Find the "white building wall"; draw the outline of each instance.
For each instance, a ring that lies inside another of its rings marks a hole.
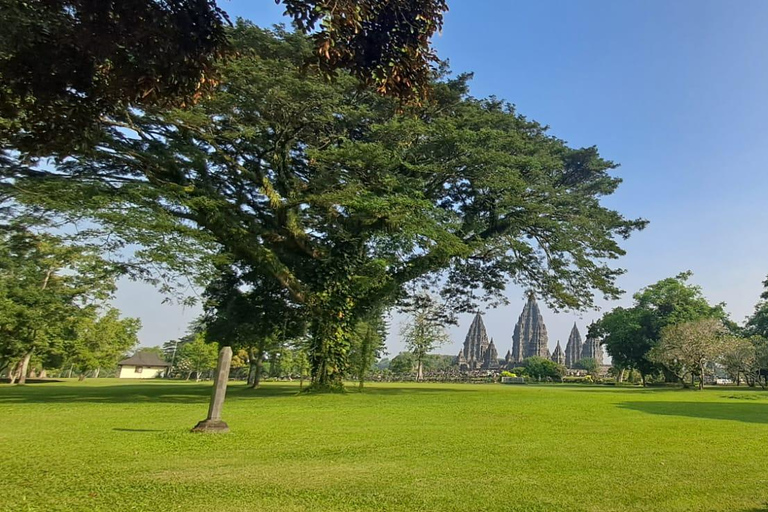
[[[128,365],[120,367],[119,378],[130,379],[150,379],[155,378],[165,372],[166,368],[165,367],[137,367],[141,370],[138,371],[136,366]]]

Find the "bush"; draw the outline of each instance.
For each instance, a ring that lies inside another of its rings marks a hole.
[[[517,375],[515,373],[508,371],[505,370],[501,372],[500,376],[503,377],[517,377]]]
[[[567,383],[593,383],[592,376],[588,375],[586,376],[568,376],[562,378],[562,382]]]

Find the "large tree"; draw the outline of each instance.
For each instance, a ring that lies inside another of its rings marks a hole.
[[[176,234],[207,239],[243,267],[269,275],[310,318],[312,379],[315,387],[338,388],[347,366],[351,330],[358,320],[378,308],[391,306],[408,294],[408,283],[439,284],[444,299],[455,311],[471,311],[478,300],[504,301],[503,290],[510,280],[536,291],[555,307],[584,308],[592,305],[595,291],[612,298],[620,294],[614,279],[623,272],[606,263],[624,254],[617,241],[645,225],[643,220],[629,220],[600,204],[601,198],[614,192],[621,181],[610,173],[617,165],[600,157],[596,148],[573,149],[547,132],[547,128],[518,114],[511,105],[495,99],[479,100],[468,95],[468,75],[434,81],[430,100],[401,113],[394,101],[360,89],[354,77],[341,73],[333,83],[303,65],[314,46],[302,35],[265,31],[241,22],[232,34],[241,56],[222,68],[224,85],[214,97],[186,110],[133,111],[103,132],[97,149],[49,168],[15,165],[4,189],[20,201],[56,210],[58,215],[85,215],[125,236],[133,218],[153,220],[141,225],[141,243],[160,258],[171,259],[174,251],[156,249]]]
[[[716,318],[727,322],[727,317],[722,304],[710,305],[699,287],[688,283],[692,272],[683,272],[675,277],[664,279],[637,292],[634,296],[634,305],[629,308],[618,307],[607,313],[597,322],[590,327],[590,336],[599,338],[615,365],[623,369],[634,369],[639,371],[644,383],[647,376],[660,371],[659,363],[648,356],[651,349],[659,343],[662,331],[666,326],[697,320],[703,318]]]
[[[65,155],[76,148],[90,145],[101,118],[117,114],[127,108],[189,103],[197,101],[219,81],[215,61],[231,53],[226,31],[229,19],[214,0],[3,0],[0,7],[0,148],[7,146],[36,156]],[[408,101],[423,99],[435,58],[429,39],[442,25],[443,12],[448,8],[443,0],[318,0],[279,0],[299,30],[312,34],[315,46],[305,62],[332,76],[336,69],[349,69],[362,83],[373,85],[380,92]]]

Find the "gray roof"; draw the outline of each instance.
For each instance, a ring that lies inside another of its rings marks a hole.
[[[172,365],[164,361],[154,352],[137,352],[136,354],[118,363],[119,366],[128,366],[126,365],[135,366],[158,367],[169,367]]]

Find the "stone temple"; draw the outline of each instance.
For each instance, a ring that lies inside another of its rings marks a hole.
[[[573,368],[575,364],[582,356],[583,344],[581,336],[575,321],[566,346],[565,355],[565,365],[569,368]]]
[[[550,357],[548,346],[548,337],[546,327],[533,293],[529,293],[527,302],[514,329],[511,355],[513,363],[520,363],[528,357],[537,356],[546,358]]]
[[[604,357],[602,348],[598,339],[588,338],[584,343],[575,322],[571,330],[565,350],[561,346],[559,340],[551,356],[548,346],[548,336],[546,327],[533,293],[529,293],[527,301],[513,331],[511,350],[507,352],[505,359],[500,361],[493,339],[489,339],[481,314],[477,313],[472,322],[456,361],[460,371],[495,370],[504,368],[510,369],[520,365],[527,357],[537,356],[550,359],[569,368],[575,368],[577,362],[583,358],[593,358],[602,366]]]
[[[480,313],[478,312],[475,316],[465,339],[463,347],[458,356],[457,361],[460,371],[485,370],[493,370],[499,368],[498,353],[493,341],[489,339]]]
[[[598,340],[593,338],[587,337],[582,349],[581,357],[585,359],[586,358],[592,358],[596,360],[599,366],[603,364],[603,353],[602,348]]]

